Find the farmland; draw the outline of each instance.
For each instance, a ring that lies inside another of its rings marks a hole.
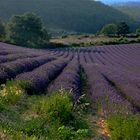
[[[78,46],[83,47],[95,46],[108,45],[113,45],[126,44],[139,43],[139,39],[135,36],[136,37],[117,37],[119,36],[109,37],[101,35],[96,35],[98,36],[92,35],[88,35],[88,34],[86,35],[67,35],[60,37],[53,38],[49,41],[52,43],[54,43],[61,44],[67,46],[80,47]]]
[[[26,93],[27,91],[28,96],[44,94],[47,95],[51,95],[52,93],[60,90],[71,91],[72,96],[75,101],[78,100],[83,93],[83,83],[86,81],[88,88],[86,92],[90,97],[91,102],[94,102],[95,107],[98,103],[97,109],[100,105],[101,112],[105,118],[111,114],[119,113],[128,114],[139,114],[140,106],[140,44],[117,45],[86,47],[50,49],[43,50],[29,49],[7,44],[3,43],[0,43],[0,84],[3,86],[7,81],[22,82],[26,82],[27,86],[25,88]],[[0,111],[0,121],[4,123],[3,115]],[[84,80],[81,78],[84,74]],[[23,104],[23,100],[21,104]]]

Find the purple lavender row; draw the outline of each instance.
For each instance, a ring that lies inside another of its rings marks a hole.
[[[122,62],[124,63],[122,64],[131,64],[132,61],[134,63],[136,59],[135,60],[131,58],[133,57],[131,56],[135,56],[133,55],[128,54],[130,55],[127,54],[126,56],[124,52],[122,52],[123,50],[123,48],[121,48],[122,51],[119,50],[118,52],[118,48],[117,50],[115,46],[115,48],[111,47],[106,47],[105,49],[104,47],[104,52],[106,53],[102,53],[99,55],[103,55],[106,56],[107,54],[107,57],[113,57],[110,59],[114,58],[115,61]],[[121,61],[120,60],[121,58]]]
[[[127,58],[121,58],[117,57],[119,58],[115,57],[116,56],[112,53],[110,54],[100,54],[100,57],[98,54],[98,58],[99,56],[101,60],[104,61],[104,64],[112,69],[114,69],[115,71],[115,68],[117,73],[118,73],[119,76],[121,74],[122,75],[121,78],[124,74],[125,78],[126,79],[130,79],[128,80],[138,84],[138,81],[140,82],[140,65],[139,59],[138,59],[134,61],[130,59],[133,62],[127,63],[125,62],[127,61],[123,61]],[[139,86],[140,84],[139,82]],[[139,57],[140,59],[140,56]]]
[[[15,78],[16,76],[17,75],[24,72],[30,71],[52,60],[53,60],[55,59],[47,56],[38,56],[40,57],[32,58],[18,59],[18,60],[11,62],[5,63],[0,65],[0,84],[5,83],[6,81],[6,80]]]
[[[119,67],[121,66],[113,67],[107,66],[106,68],[109,70],[107,71],[111,70],[112,72],[113,73],[117,75],[119,76],[117,77],[120,77],[131,84],[137,86],[137,88],[140,88],[140,73],[136,73],[134,67],[131,72],[129,69],[125,69],[121,67],[123,66]]]
[[[135,67],[132,67],[132,69],[128,68],[130,67],[126,68],[125,63],[120,64],[112,57],[111,59],[110,56],[106,57],[106,55],[102,54],[98,55],[97,53],[96,56],[97,57],[98,57],[102,63],[102,64],[107,66],[108,67],[109,67],[114,70],[116,70],[116,72],[119,76],[120,74],[120,77],[125,77],[123,78],[128,80],[126,81],[130,81],[128,82],[136,85],[138,85],[136,86],[140,88],[140,73],[136,73],[136,71],[137,69],[137,72],[139,68],[138,65],[136,65],[136,70],[135,68]],[[86,56],[88,59],[87,58],[88,62],[88,63],[92,63],[88,54],[84,56]],[[121,61],[120,59],[119,61]],[[99,62],[98,64],[100,64]]]
[[[109,66],[113,67],[112,66],[117,68],[119,67],[124,69],[128,71],[135,71],[133,70],[138,71],[140,70],[140,65],[139,67],[140,63],[139,62],[135,60],[136,61],[132,61],[132,60],[129,62],[126,61],[126,58],[116,57],[117,55],[116,56],[113,54],[114,55],[110,54],[96,54],[96,56],[102,63],[103,64]]]
[[[13,52],[9,52],[4,50],[0,50],[0,56],[3,55],[13,54]],[[16,53],[16,52],[15,51],[15,53]]]
[[[35,55],[43,55],[52,53],[48,50],[36,49],[27,48],[14,45],[4,43],[0,42],[0,50],[4,51],[4,50],[10,53],[11,52],[12,53],[16,52],[21,53],[29,53]]]
[[[140,89],[133,83],[128,80],[128,78],[126,78],[122,75],[121,75],[117,72],[113,71],[111,68],[107,68],[103,66],[98,66],[100,70],[100,72],[115,86],[120,92],[121,90],[121,94],[127,99],[131,102],[138,108],[140,108]]]
[[[138,64],[139,66],[138,59],[139,58],[140,58],[140,56],[138,57],[134,57],[136,56],[133,54],[131,54],[131,49],[129,53],[130,54],[125,55],[124,51],[123,53],[123,49],[122,47],[120,51],[117,50],[119,49],[113,48],[110,47],[110,50],[113,50],[109,52],[108,56],[111,56],[115,58],[113,59],[121,63],[126,65],[126,63],[129,67],[131,65],[135,66],[135,63],[137,65]],[[136,49],[138,53],[138,50],[140,54],[140,52],[138,48]]]
[[[51,94],[53,92],[57,91],[61,89],[68,91],[72,91],[72,92],[74,99],[77,99],[80,95],[80,89],[81,85],[80,78],[80,69],[78,61],[78,57],[76,53],[72,61],[66,66],[62,72],[54,81],[54,82],[51,83],[48,88],[48,93]]]
[[[115,48],[111,48],[110,46],[110,50],[115,53],[111,53],[114,54],[116,53],[116,58],[117,56],[120,57],[125,57],[123,58],[127,59],[128,62],[134,61],[138,59],[139,57],[140,56],[136,54],[136,51],[138,53],[139,52],[140,54],[140,49],[138,47],[135,49],[135,53],[133,53],[132,52],[132,48],[128,47],[126,48],[125,46],[121,47],[117,47],[117,45]],[[125,48],[125,52],[124,50]]]
[[[117,53],[115,56],[113,52],[109,54],[108,55],[108,51],[107,53],[100,53],[101,54],[95,53],[90,53],[89,55],[85,53],[84,52],[86,59],[88,58],[87,62],[89,63],[93,63],[91,61],[95,60],[94,61],[94,63],[106,65],[117,69],[121,69],[121,71],[119,70],[117,71],[125,73],[129,76],[130,80],[132,77],[136,77],[136,75],[138,76],[139,74],[138,73],[140,70],[140,62],[138,60],[140,59],[138,59],[134,61],[130,59],[132,58],[129,58],[129,62],[127,64],[126,60],[126,56],[125,58],[120,57],[122,56],[117,57]],[[108,49],[107,47],[105,48],[102,47],[102,50],[105,52],[107,51],[104,51]],[[91,55],[92,59],[90,61],[89,58]],[[136,78],[137,81],[140,79]],[[97,60],[98,58],[98,62]],[[101,47],[100,48],[101,50]]]
[[[30,94],[34,92],[36,92],[36,93],[41,91],[47,87],[50,82],[51,81],[57,77],[61,72],[67,64],[68,60],[60,59],[53,61],[49,63],[43,65],[30,72],[24,73],[17,76],[16,79],[18,81],[24,81],[28,83],[29,87],[27,90],[28,93]]]
[[[27,52],[23,51],[23,52],[20,50],[0,50],[0,56],[5,55],[15,54],[15,55],[19,53],[22,54],[20,53],[27,54],[28,53],[29,54],[36,55],[40,55],[34,52]]]
[[[18,54],[14,55],[16,54],[12,54],[4,56],[0,56],[0,63],[3,63],[16,60],[19,59],[27,58],[31,58],[39,56],[40,55],[30,54],[26,53],[28,54],[26,54],[20,53]]]
[[[93,101],[94,101],[98,104],[101,104],[104,110],[104,113],[107,114],[111,112],[111,113],[115,112],[124,111],[126,114],[126,111],[130,112],[133,111],[133,107],[130,102],[129,102],[124,98],[120,95],[120,94],[114,87],[110,85],[99,71],[96,65],[90,64],[91,65],[82,63],[84,64],[82,65],[86,74],[87,78],[90,88],[90,94],[92,95]]]
[[[130,59],[132,58],[129,58],[130,62],[128,63],[127,64],[125,60],[126,58],[117,57],[117,53],[115,56],[113,52],[109,54],[107,53],[96,54],[96,56],[102,63],[103,64],[111,68],[112,69],[116,69],[117,74],[122,76],[119,77],[122,77],[123,75],[124,79],[126,79],[133,84],[137,85],[137,87],[140,87],[140,63],[139,59],[138,59],[134,61]],[[105,47],[107,48],[100,47],[100,50],[101,48],[104,52],[109,48]],[[137,52],[139,51],[138,48],[134,48],[138,51]],[[94,54],[91,55],[94,56]],[[89,61],[88,61],[89,63],[91,62]],[[123,49],[122,47],[121,49]],[[86,56],[88,56],[87,54]],[[140,56],[139,57],[140,59]]]

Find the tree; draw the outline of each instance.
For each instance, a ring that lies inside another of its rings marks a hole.
[[[48,36],[45,35],[47,35],[47,31],[46,29],[44,34],[44,29],[42,25],[41,19],[36,15],[33,13],[26,13],[22,15],[13,16],[8,24],[8,33],[7,38],[13,43],[19,45],[30,47],[38,47],[40,45],[41,41],[44,42],[44,38],[46,42],[47,41],[49,40]]]
[[[136,31],[136,33],[139,37],[140,35],[140,29],[139,27]]]
[[[101,33],[108,36],[113,35],[115,35],[117,32],[117,25],[115,24],[108,24],[106,25],[102,28]]]
[[[4,37],[5,35],[5,28],[4,24],[0,19],[0,38]]]
[[[128,25],[124,22],[120,22],[117,26],[117,34],[120,35],[125,36],[129,33],[131,32],[129,31],[130,29]]]

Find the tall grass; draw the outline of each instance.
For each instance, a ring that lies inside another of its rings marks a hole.
[[[46,140],[84,140],[89,137],[90,133],[89,134],[90,128],[88,124],[86,115],[83,112],[81,106],[84,106],[84,101],[80,102],[80,98],[78,101],[78,104],[73,101],[70,92],[61,90],[54,93],[50,96],[44,96],[46,95],[38,96],[30,96],[26,94],[25,90],[21,87],[19,83],[12,82],[8,82],[7,84],[2,86],[0,92],[0,133],[3,137],[3,139],[7,139],[20,140],[24,139],[35,140],[41,139]],[[20,108],[23,110],[22,112]]]
[[[127,115],[118,114],[111,116],[107,119],[107,121],[108,127],[110,131],[111,135],[111,139],[114,140],[139,140],[140,138],[140,120],[138,116],[131,115]]]

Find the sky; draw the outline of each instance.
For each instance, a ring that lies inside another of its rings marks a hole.
[[[105,3],[110,4],[115,3],[122,2],[135,1],[140,2],[140,0],[99,0]]]

